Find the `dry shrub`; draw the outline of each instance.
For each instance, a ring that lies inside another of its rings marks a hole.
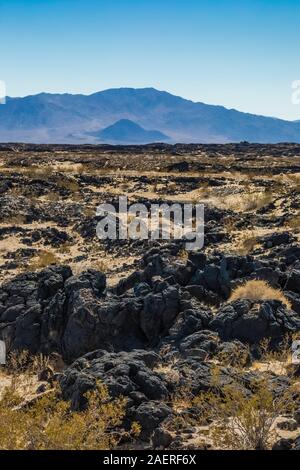
[[[272,193],[266,192],[262,193],[257,193],[245,195],[244,200],[244,206],[243,210],[246,211],[251,211],[259,209],[271,203],[273,199],[273,197]]]
[[[80,188],[80,186],[75,179],[71,179],[63,178],[62,180],[58,181],[58,187],[65,189],[71,193],[77,192]]]
[[[60,162],[53,166],[58,171],[62,173],[71,173],[81,175],[85,173],[89,170],[89,168],[88,164],[79,163],[75,163],[70,161],[71,162]]]
[[[20,351],[14,351],[9,353],[7,357],[6,366],[5,365],[6,372],[13,375],[18,374],[25,372],[28,368],[30,361],[30,355],[28,350],[24,350]]]
[[[177,386],[180,382],[180,374],[176,368],[175,368],[177,361],[175,358],[174,360],[167,363],[166,364],[162,363],[157,365],[153,370],[156,373],[163,376],[168,379],[169,382]]]
[[[116,447],[123,436],[134,437],[139,434],[140,429],[138,423],[133,423],[131,430],[126,434],[121,427],[125,414],[126,402],[124,398],[111,399],[106,387],[98,383],[94,391],[87,392],[85,396],[88,404],[87,409],[83,411],[72,412],[69,403],[59,399],[59,395],[57,389],[52,391],[26,405],[22,403],[21,398],[12,390],[8,387],[0,400],[0,449],[9,450],[15,449],[48,450],[91,450],[112,449]]]
[[[41,353],[38,354],[33,356],[31,356],[31,369],[33,372],[38,374],[44,370],[50,367],[50,357]]]
[[[33,374],[37,374],[51,365],[51,358],[48,356],[40,353],[33,355],[27,350],[21,350],[19,351],[13,351],[8,353],[6,362],[5,369],[6,374],[11,375],[17,376],[21,374],[27,374],[31,375]]]
[[[105,273],[108,271],[108,265],[106,261],[104,260],[97,260],[92,262],[90,267],[95,270],[100,272]]]
[[[300,216],[299,214],[291,217],[286,221],[285,225],[291,229],[293,229],[294,234],[295,233],[299,233],[300,229]]]
[[[177,185],[175,181],[169,181],[167,184],[167,192],[172,192],[177,190]]]
[[[26,216],[21,214],[17,215],[15,215],[9,218],[9,224],[13,226],[21,226],[25,224],[26,222]]]
[[[277,436],[275,424],[278,417],[282,415],[291,415],[295,410],[297,405],[294,401],[294,395],[292,387],[289,387],[281,396],[277,397],[272,390],[270,383],[264,378],[252,382],[252,390],[251,394],[245,393],[241,387],[232,384],[221,387],[214,393],[210,392],[205,392],[201,394],[193,400],[193,405],[199,409],[201,417],[206,417],[206,419],[212,423],[210,427],[210,435],[215,446],[219,448],[242,450],[260,450],[269,449]],[[216,371],[215,378],[215,387],[218,389],[218,371]]]
[[[189,409],[193,406],[193,401],[194,397],[191,391],[191,385],[192,384],[188,383],[184,386],[177,386],[173,395],[171,395],[170,404],[174,412],[174,418],[170,422],[169,430],[176,428],[183,428],[188,426],[195,425],[196,423],[194,418],[184,412]]]
[[[85,271],[89,269],[93,269],[99,272],[106,273],[107,273],[109,269],[109,265],[107,261],[99,259],[100,260],[95,260],[85,261],[80,263],[76,263],[72,268],[73,274],[78,275]]]
[[[24,196],[24,189],[23,187],[19,187],[15,185],[9,190],[9,194],[14,196],[17,197]]]
[[[229,299],[230,302],[241,299],[247,299],[256,301],[263,300],[276,300],[281,302],[289,309],[291,309],[291,304],[287,298],[284,295],[281,290],[272,288],[267,282],[261,280],[254,280],[246,281],[246,283],[236,288],[232,293]]]
[[[91,207],[85,206],[83,210],[83,215],[88,218],[94,218],[96,215],[96,209],[95,207]]]
[[[13,170],[22,174],[30,179],[37,180],[35,179],[48,180],[51,176],[55,175],[55,173],[51,167],[47,166],[41,167],[42,166],[37,166],[31,165],[33,166],[23,167],[17,167]]]
[[[62,254],[69,254],[71,253],[71,249],[73,245],[70,241],[67,241],[63,243],[57,248],[57,253]]]
[[[291,185],[293,191],[300,192],[300,173],[294,173],[292,174],[287,174],[286,177],[287,180],[290,185]]]
[[[232,348],[230,351],[223,350],[218,352],[215,356],[215,360],[217,360],[219,364],[230,366],[233,366],[237,368],[242,369],[248,366],[250,361],[250,345],[244,345],[245,347],[244,349],[240,349],[239,345],[233,343]]]
[[[260,360],[266,363],[271,363],[276,362],[281,363],[287,366],[291,363],[292,355],[292,343],[295,341],[299,341],[300,337],[300,332],[293,333],[287,333],[283,338],[278,348],[274,349],[271,345],[271,338],[264,338],[259,344],[260,349],[261,353],[261,358]]]
[[[27,268],[31,271],[33,271],[44,268],[50,265],[59,264],[60,262],[59,258],[54,253],[46,250],[42,250],[38,252],[38,256],[33,259]]]
[[[48,194],[47,192],[46,199],[51,202],[56,202],[60,201],[61,198],[59,194],[53,191],[50,191]]]
[[[269,204],[273,201],[273,197],[272,193],[268,192],[258,192],[254,193],[250,193],[236,194],[225,197],[220,205],[225,208],[230,209],[234,211],[241,212],[247,212],[257,210]]]
[[[240,236],[238,245],[236,249],[237,254],[243,256],[247,255],[252,252],[257,243],[257,236],[254,230],[251,233],[247,232],[242,232]]]
[[[184,262],[187,262],[188,258],[188,251],[183,248],[178,252],[178,258]]]
[[[237,218],[230,216],[228,216],[223,219],[223,224],[224,228],[227,233],[232,234],[230,233],[236,229]]]

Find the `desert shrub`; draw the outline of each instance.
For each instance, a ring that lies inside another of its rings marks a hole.
[[[26,444],[26,425],[23,419],[22,413],[18,411],[17,407],[21,404],[21,397],[16,393],[14,384],[8,387],[7,387],[1,395],[0,402],[0,450],[11,450],[25,448]]]
[[[225,365],[232,365],[241,368],[245,367],[249,364],[250,360],[249,361],[250,355],[250,349],[249,345],[244,345],[243,349],[240,348],[238,344],[235,344],[230,351],[225,350],[221,350],[216,354],[215,358],[220,364]]]
[[[85,173],[89,170],[89,166],[87,164],[70,162],[71,161],[67,161],[65,162],[59,162],[55,165],[55,169],[61,173],[65,173],[67,174],[71,173],[80,175]]]
[[[180,382],[180,375],[179,371],[175,367],[178,360],[174,359],[166,363],[161,363],[154,367],[153,371],[160,375],[161,375],[168,379],[169,382],[172,383],[177,386]]]
[[[237,221],[235,217],[229,216],[228,216],[223,219],[223,224],[224,228],[227,233],[231,234],[232,231],[236,229],[236,225]]]
[[[6,363],[3,367],[4,372],[8,376],[13,376],[17,379],[22,373],[22,378],[26,374],[30,376],[36,375],[48,368],[51,367],[52,360],[58,360],[58,354],[54,353],[50,356],[45,355],[41,353],[36,354],[32,354],[27,350],[22,350],[18,351],[12,351],[8,353]]]
[[[210,436],[212,439],[215,447],[221,448],[241,450],[260,450],[269,449],[277,436],[276,429],[276,421],[279,416],[292,414],[297,406],[294,400],[293,388],[289,388],[280,397],[276,396],[271,388],[270,383],[264,378],[252,382],[252,393],[245,393],[239,385],[227,385],[220,387],[218,391],[213,392],[206,392],[201,394],[193,400],[193,404],[199,411],[201,416],[211,422],[210,429]],[[216,372],[215,380],[218,380]],[[217,383],[215,382],[215,388],[217,389]]]
[[[50,367],[50,363],[51,363],[50,357],[41,353],[31,356],[30,366],[33,373],[37,373],[37,374],[46,369]]]
[[[183,248],[179,250],[178,255],[177,255],[180,260],[184,262],[187,262],[188,258],[188,251]]]
[[[300,332],[296,332],[292,333],[289,333],[284,336],[279,345],[275,350],[271,345],[271,338],[264,338],[259,344],[261,355],[260,360],[271,364],[275,362],[280,363],[286,367],[291,364],[292,348],[292,343],[295,341],[299,341],[300,337]]]
[[[76,263],[73,267],[72,265],[72,270],[75,275],[78,275],[85,271],[89,269],[92,269],[98,271],[98,272],[107,273],[110,267],[108,262],[104,259],[103,260],[99,259],[92,259],[94,260],[87,261],[80,263]]]
[[[257,243],[257,236],[255,231],[251,231],[253,232],[242,232],[240,236],[238,244],[236,250],[237,254],[244,256],[252,252]]]
[[[67,241],[63,243],[56,249],[57,253],[62,254],[70,254],[71,252],[71,248],[73,247],[73,243],[69,241]]]
[[[291,217],[287,220],[285,224],[288,228],[293,229],[294,234],[295,233],[299,233],[300,229],[300,216],[299,214]]]
[[[83,210],[83,215],[88,218],[94,218],[96,215],[96,208],[94,207],[85,206]]]
[[[48,266],[54,264],[59,264],[59,258],[53,252],[45,250],[41,250],[38,252],[38,256],[33,259],[29,265],[28,268],[30,271],[34,271]]]
[[[13,351],[8,354],[5,369],[9,374],[19,374],[26,371],[27,370],[30,363],[30,354],[28,350],[22,350],[20,351]]]
[[[171,420],[165,423],[168,430],[172,432],[176,432],[181,429],[185,429],[191,426],[202,425],[206,418],[204,417],[199,422],[199,415],[191,414],[188,412],[193,406],[193,402],[194,396],[191,390],[191,384],[187,382],[187,384],[179,386],[178,383],[173,394],[171,394],[169,403],[172,408],[173,412],[173,416]]]
[[[68,179],[64,178],[58,181],[58,187],[68,190],[71,193],[77,192],[80,188],[80,186],[77,182],[77,181],[73,179]]]
[[[231,195],[223,198],[220,206],[226,208],[239,212],[247,212],[257,210],[269,204],[273,201],[273,197],[272,193],[268,192],[246,192],[244,193]]]
[[[300,173],[294,173],[292,174],[287,174],[286,177],[287,181],[295,192],[300,192]]]
[[[106,261],[104,260],[95,260],[97,261],[93,261],[91,264],[92,269],[94,269],[100,272],[106,273],[108,269],[108,265]]]
[[[13,226],[17,226],[24,225],[26,222],[26,216],[21,214],[17,214],[19,215],[15,215],[9,218],[9,224]]]
[[[31,166],[23,167],[16,167],[15,166],[14,171],[18,172],[30,179],[36,180],[37,179],[45,180],[50,179],[48,178],[52,176],[56,173],[48,166],[43,166],[29,165]]]
[[[8,387],[0,400],[0,449],[8,450],[12,449],[53,450],[66,450],[111,449],[116,447],[125,434],[129,437],[135,437],[140,431],[138,424],[134,422],[131,430],[126,433],[121,427],[125,414],[126,400],[122,398],[111,399],[106,387],[98,383],[96,389],[86,393],[87,407],[84,411],[71,412],[69,403],[59,399],[58,390],[53,390],[41,397],[36,399],[30,403],[22,404],[20,397],[15,394],[13,390]]]
[[[291,305],[288,299],[284,295],[281,290],[272,288],[267,282],[262,280],[254,280],[249,281],[238,287],[233,291],[228,301],[234,301],[240,299],[247,299],[256,301],[263,300],[277,300],[283,303],[286,307],[290,309]]]
[[[53,191],[51,191],[47,193],[46,197],[47,201],[53,202],[57,202],[60,201],[60,195],[57,193]]]

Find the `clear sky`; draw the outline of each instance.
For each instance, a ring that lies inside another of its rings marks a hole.
[[[70,0],[0,0],[0,79],[6,82],[7,94],[11,96],[22,96],[43,91],[52,92],[90,93],[113,87],[155,87],[197,101],[222,105],[248,112],[292,119],[300,119],[300,105],[291,104],[291,83],[295,80],[300,80],[300,0]]]

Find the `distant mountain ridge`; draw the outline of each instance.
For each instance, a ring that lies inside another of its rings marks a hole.
[[[0,142],[61,143],[122,143],[126,144],[135,143],[133,139],[141,138],[141,128],[146,132],[154,130],[159,133],[147,137],[158,141],[160,133],[168,138],[170,143],[180,142],[185,143],[220,143],[245,141],[261,143],[293,142],[300,143],[300,122],[293,122],[245,113],[223,107],[193,102],[153,88],[136,89],[132,88],[107,89],[90,95],[55,94],[43,93],[22,98],[7,98],[6,105],[0,105]],[[129,135],[127,131],[124,141],[122,135],[123,130],[118,122],[123,120],[128,121],[137,126],[135,136],[132,126]],[[111,131],[106,129],[112,126],[116,126]],[[113,135],[109,135],[113,130]]]

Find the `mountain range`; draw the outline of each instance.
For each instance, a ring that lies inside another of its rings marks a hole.
[[[206,143],[221,143],[246,141],[260,143],[295,142],[300,144],[300,121],[285,121],[285,120],[246,113],[224,107],[195,102],[152,88],[135,89],[131,88],[107,89],[90,95],[74,94],[54,94],[44,93],[18,98],[7,97],[6,105],[0,105],[0,142],[64,143],[115,143],[122,144],[159,142]]]

